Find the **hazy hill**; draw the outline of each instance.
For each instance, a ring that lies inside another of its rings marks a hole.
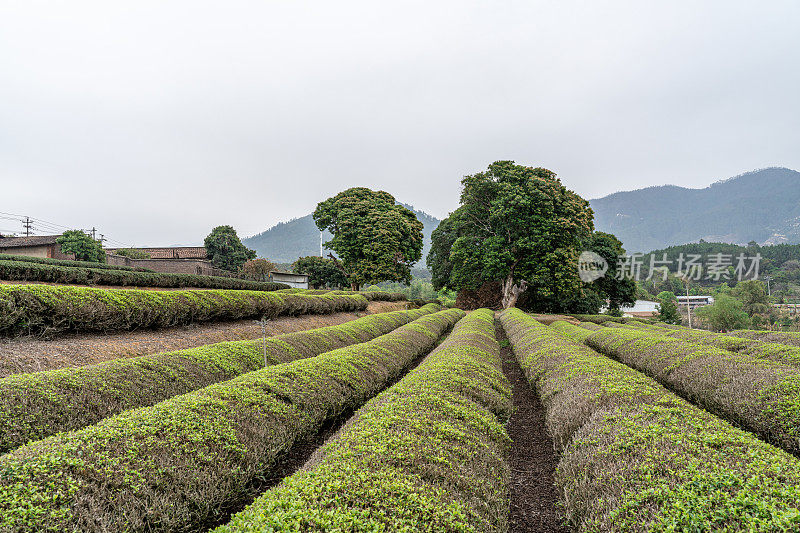
[[[642,252],[701,240],[742,244],[753,241],[763,244],[800,243],[800,172],[784,168],[768,168],[747,173],[715,183],[703,189],[692,189],[669,185],[617,193],[589,202],[595,213],[595,229],[612,233],[622,240],[627,252]]]
[[[259,256],[281,263],[291,263],[301,256],[320,255],[320,233],[313,220],[312,214],[281,223],[254,236],[241,240],[248,248],[255,249]],[[436,228],[440,221],[434,217],[416,209],[407,204],[401,204],[414,212],[419,220],[423,223],[424,246],[422,260],[417,263],[417,267],[425,267],[424,259],[430,247],[431,239],[431,232]],[[330,235],[326,230],[322,237],[324,242],[330,239]],[[329,251],[325,250],[326,256]]]

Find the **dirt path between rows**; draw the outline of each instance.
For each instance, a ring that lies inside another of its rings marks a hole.
[[[52,339],[43,339],[36,337],[22,337],[10,339],[0,339],[0,378],[13,374],[93,364],[108,360],[125,357],[133,357],[166,351],[185,349],[219,342],[254,339],[262,337],[262,327],[254,320],[203,323],[156,330],[143,330],[107,333],[74,333],[62,335]],[[280,317],[268,322],[266,334],[271,336],[289,332],[341,324],[362,316],[367,313],[354,313],[338,313],[326,315],[305,315],[294,317]],[[406,308],[406,302],[370,302],[367,312],[371,314]]]
[[[501,344],[501,355],[504,373],[511,383],[513,395],[514,411],[507,428],[513,443],[509,460],[511,471],[510,487],[511,505],[509,532],[569,532],[570,528],[566,526],[558,504],[558,492],[554,484],[553,477],[559,458],[554,449],[552,441],[545,428],[544,411],[536,394],[530,387],[509,345],[504,331],[497,320],[496,325],[497,337]]]

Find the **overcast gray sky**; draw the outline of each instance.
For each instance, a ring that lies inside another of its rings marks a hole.
[[[138,246],[199,243],[213,226],[228,223],[247,236],[312,210],[316,203],[352,185],[379,188],[440,218],[457,206],[460,178],[502,158],[552,169],[570,187],[587,198],[663,183],[698,187],[756,168],[777,165],[800,169],[800,1],[782,1],[646,2],[302,1],[0,1],[0,212],[28,215],[72,227],[96,227],[119,242]],[[16,222],[0,218],[0,230],[17,229]]]

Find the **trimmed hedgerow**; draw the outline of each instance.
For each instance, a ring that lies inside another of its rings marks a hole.
[[[730,334],[723,334],[712,332],[706,330],[690,329],[682,327],[668,328],[638,326],[653,334],[658,334],[680,339],[694,343],[718,347],[726,350],[751,356],[757,358],[773,359],[779,362],[796,366],[800,365],[800,346],[794,346],[766,341],[771,338],[780,338],[779,336],[755,338],[741,337]]]
[[[157,291],[122,289],[96,289],[95,288],[35,285],[0,285],[0,335],[31,334],[50,334],[62,331],[107,331],[165,327],[204,321],[267,317],[312,313],[322,314],[366,309],[368,303],[363,297],[356,295],[343,296],[331,295],[310,296],[259,291],[198,290],[194,291]]]
[[[791,452],[800,452],[800,368],[775,361],[732,352],[711,346],[694,343],[639,329],[607,328],[595,332],[584,340],[587,345],[651,376],[677,393],[728,420],[759,434],[766,440]]]
[[[567,518],[576,530],[589,532],[684,531],[793,531],[800,527],[800,463],[797,459],[677,397],[656,382],[629,367],[602,355],[552,329],[541,325],[518,310],[509,310],[500,316],[515,353],[530,382],[542,399],[547,427],[561,453],[556,476]]]
[[[727,336],[758,340],[770,343],[775,343],[796,346],[800,346],[800,332],[775,331],[753,330],[735,330],[730,332],[726,333]]]
[[[626,323],[632,319],[628,317],[616,317],[609,315],[603,314],[591,315],[582,314],[570,315],[583,322],[589,322],[597,324],[601,324],[606,322]]]
[[[73,265],[52,264],[28,261],[1,259],[0,264],[0,280],[86,285],[102,285],[171,288],[196,288],[242,290],[255,290],[272,291],[288,287],[288,285],[282,283],[262,282],[217,276],[171,273],[159,273],[149,270],[120,267],[95,263],[77,262]],[[71,263],[66,260],[60,263]]]
[[[332,290],[290,288],[277,290],[278,293],[301,294],[323,294],[346,295],[360,294],[370,301],[406,301],[407,299],[403,293],[397,293],[382,291],[352,291]]]
[[[579,342],[583,342],[591,334],[598,329],[603,327],[590,322],[581,323],[581,325],[577,326],[566,321],[560,320],[562,321],[556,321],[550,324],[553,329],[577,339]]]
[[[507,531],[509,506],[507,453],[510,442],[504,426],[512,410],[510,387],[503,374],[491,311],[484,309],[473,312],[458,323],[449,337],[415,370],[364,406],[336,435],[314,454],[304,469],[265,494],[215,532],[268,531]]]
[[[440,337],[465,313],[459,310],[446,310],[422,317],[374,340],[327,352],[318,356],[264,368],[148,407],[127,411],[78,431],[64,433],[26,445],[0,458],[0,531],[62,532],[67,531],[196,531],[217,519],[230,505],[247,497],[248,486],[256,476],[268,476],[276,461],[296,443],[318,431],[325,422],[359,406],[383,389],[416,359],[432,349]]]
[[[0,380],[0,452],[5,452],[32,440],[37,440],[57,433],[81,428],[128,409],[151,405],[176,395],[183,394],[267,366],[313,356],[338,348],[370,340],[424,315],[438,310],[438,306],[429,306],[424,309],[371,315],[339,325],[283,334],[265,339],[217,343],[190,349],[108,361],[101,364],[10,376]]]
[[[0,261],[13,261],[49,265],[55,266],[78,267],[112,270],[118,270],[134,272],[154,272],[153,270],[144,268],[112,265],[105,263],[101,263],[85,261],[71,260],[65,260],[28,256],[5,254],[0,254]]]

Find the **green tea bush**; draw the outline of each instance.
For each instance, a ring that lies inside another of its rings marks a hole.
[[[316,452],[304,469],[265,494],[215,532],[319,531],[507,531],[509,507],[507,451],[511,443],[504,427],[512,408],[510,388],[501,370],[498,344],[494,334],[493,313],[486,309],[472,312],[458,323],[449,337],[415,370],[364,406],[337,435]]]
[[[65,263],[77,263],[82,266],[75,266],[15,260],[0,260],[0,279],[5,280],[84,285],[104,285],[167,288],[193,288],[273,291],[289,286],[281,283],[262,282],[215,276],[169,273],[160,273],[78,261]]]
[[[579,326],[559,325],[559,329],[543,326],[517,309],[504,312],[501,318],[517,358],[529,381],[542,399],[547,427],[561,453],[556,476],[565,512],[572,528],[580,532],[795,531],[800,525],[800,460],[686,402],[651,379],[629,367],[601,355],[563,334],[583,335]]]
[[[0,452],[5,452],[32,440],[37,440],[57,433],[81,428],[128,409],[151,405],[176,395],[183,394],[267,366],[309,357],[338,348],[370,340],[439,308],[432,305],[423,309],[374,314],[339,325],[283,334],[262,340],[224,342],[183,350],[109,361],[95,365],[16,375],[0,379]]]
[[[322,314],[366,309],[368,302],[359,295],[340,296],[332,295],[310,296],[259,291],[202,290],[190,291],[156,291],[125,289],[102,289],[40,285],[0,285],[0,336],[23,334],[51,334],[63,331],[107,331],[165,327],[205,321],[268,317],[311,313]]]
[[[768,359],[732,352],[711,346],[690,342],[639,329],[605,328],[594,333],[585,339],[586,344],[596,350],[649,375],[690,401],[758,434],[768,441],[793,453],[800,452],[800,368]]]
[[[681,327],[673,328],[661,328],[651,327],[646,330],[654,334],[659,334],[688,341],[694,343],[717,347],[730,351],[747,355],[757,358],[768,358],[788,365],[800,366],[800,346],[794,345],[781,344],[777,340],[786,340],[777,332],[756,332],[760,333],[778,333],[774,335],[764,335],[745,337],[729,334],[724,334],[701,330]]]
[[[233,504],[247,497],[254,477],[269,477],[274,464],[297,443],[319,431],[325,422],[359,407],[398,377],[416,359],[432,350],[440,337],[464,315],[461,310],[447,310],[422,317],[374,340],[334,350],[314,357],[268,367],[147,407],[129,410],[78,431],[63,433],[19,448],[0,458],[0,531],[31,532],[80,532],[197,531],[216,521]]]

